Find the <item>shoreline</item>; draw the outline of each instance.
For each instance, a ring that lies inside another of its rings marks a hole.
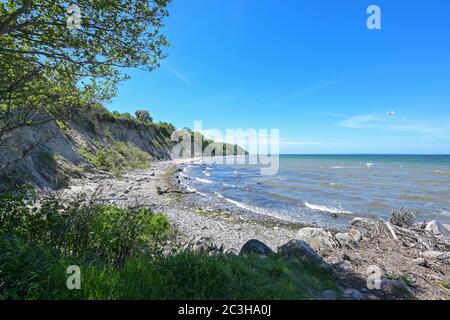
[[[185,189],[177,187],[177,192],[158,194],[157,187],[164,191],[177,182],[177,174],[183,167],[200,159],[190,159],[170,160],[154,162],[149,169],[133,171],[118,177],[107,175],[90,174],[86,178],[75,180],[69,189],[63,192],[68,195],[84,192],[89,193],[97,192],[101,201],[119,206],[142,205],[165,214],[174,226],[174,241],[184,247],[188,242],[197,237],[210,237],[226,251],[238,252],[247,241],[256,239],[264,243],[274,251],[280,246],[292,239],[297,239],[299,230],[305,227],[312,227],[319,230],[316,225],[306,225],[250,213],[243,210],[221,210],[217,207],[211,206],[204,207],[204,201],[198,201],[199,194],[186,193]],[[384,273],[394,275],[400,279],[410,279],[414,285],[415,296],[420,299],[450,299],[450,290],[442,288],[443,281],[447,281],[450,273],[450,261],[441,261],[436,259],[421,265],[418,261],[423,251],[414,246],[409,247],[391,238],[389,232],[374,235],[369,232],[362,234],[361,245],[349,247],[338,245],[322,256],[325,261],[333,266],[341,283],[365,293],[366,288],[367,268],[374,265],[379,266]],[[343,230],[328,228],[324,230],[334,243],[338,233],[343,233]],[[349,224],[347,231],[354,228]]]

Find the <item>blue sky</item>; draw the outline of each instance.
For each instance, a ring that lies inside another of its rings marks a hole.
[[[202,120],[204,128],[280,129],[282,153],[450,153],[450,26],[448,19],[450,12],[450,0],[411,1],[401,0],[350,0],[173,0],[164,31],[171,45],[166,51],[169,56],[163,62],[161,68],[151,73],[133,70],[127,72],[133,78],[120,86],[118,95],[108,107],[123,112],[133,112],[137,109],[148,109],[156,120],[168,121],[179,127],[193,127],[194,120]],[[382,15],[382,30],[368,30],[366,26],[366,8],[372,4],[380,5]]]

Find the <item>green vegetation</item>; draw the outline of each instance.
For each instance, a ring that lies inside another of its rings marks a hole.
[[[130,146],[122,142],[114,142],[111,147],[101,147],[95,150],[90,150],[86,148],[82,148],[80,152],[89,162],[99,169],[116,173],[121,173],[127,170],[134,169],[144,169],[149,167],[151,159],[149,154],[134,146]]]
[[[151,123],[153,122],[153,118],[151,117],[149,112],[145,110],[137,110],[135,113],[135,117],[137,121],[144,123]]]
[[[446,289],[450,290],[450,281],[442,281],[441,284],[442,287]]]
[[[74,2],[67,0],[48,1],[44,0],[9,0],[0,2],[0,145],[8,145],[3,142],[13,139],[15,130],[23,127],[38,126],[58,118],[69,117],[79,110],[89,111],[94,104],[110,101],[115,95],[119,83],[129,77],[123,72],[128,68],[139,68],[143,70],[151,71],[158,67],[165,56],[163,50],[169,44],[161,31],[164,19],[168,16],[167,6],[170,0],[125,0],[105,1],[80,0],[75,2],[82,13],[78,29],[71,30],[67,25],[68,18],[67,9]]]
[[[403,282],[406,285],[411,288],[413,288],[416,286],[413,280],[407,275],[401,275],[394,273],[387,273],[384,275],[386,279],[394,280],[398,280]]]
[[[336,283],[328,272],[306,261],[294,259],[286,260],[277,255],[264,258],[256,256],[212,256],[196,253],[178,252],[174,249],[163,255],[163,248],[171,234],[171,227],[164,216],[143,208],[120,209],[116,207],[100,205],[84,197],[62,203],[54,198],[44,199],[41,206],[36,206],[35,198],[26,199],[23,195],[0,195],[0,296],[9,299],[307,299],[312,298],[320,291],[328,289],[337,290]],[[66,270],[69,265],[80,265],[82,279],[80,290],[68,290],[66,286],[67,275]]]

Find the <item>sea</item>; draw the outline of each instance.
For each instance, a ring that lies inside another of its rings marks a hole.
[[[442,223],[450,223],[450,155],[279,155],[279,171],[274,175],[261,175],[261,166],[253,164],[218,164],[213,161],[201,161],[185,166],[182,173],[183,182],[189,190],[194,191],[207,201],[247,210],[260,215],[265,215],[292,222],[313,224],[323,226],[344,227],[353,217],[379,217],[386,220],[390,217],[392,210],[403,208],[416,212],[418,221],[436,220]]]

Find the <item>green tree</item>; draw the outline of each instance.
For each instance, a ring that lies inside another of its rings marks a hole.
[[[144,123],[148,123],[153,122],[153,119],[150,114],[147,110],[138,110],[135,112],[135,116],[137,120]]]
[[[161,59],[165,57],[162,49],[168,45],[166,39],[160,31],[163,26],[163,20],[168,14],[167,5],[171,0],[79,0],[75,1],[63,0],[6,0],[0,3],[0,148],[9,142],[15,129],[25,126],[41,125],[52,120],[52,113],[60,116],[66,113],[70,114],[74,109],[85,108],[95,103],[107,102],[115,95],[118,82],[129,77],[123,72],[124,68],[138,68],[149,71],[158,67]],[[71,14],[66,11],[71,4],[75,4],[80,8],[81,14],[80,29],[71,30],[68,26],[68,19]]]

